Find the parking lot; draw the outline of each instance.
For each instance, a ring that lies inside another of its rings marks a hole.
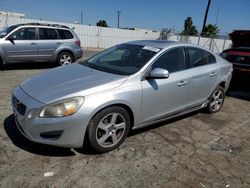
[[[7,66],[4,71],[0,71],[0,183],[0,187],[250,187],[250,104],[249,77],[246,73],[243,78],[239,73],[233,77],[232,84],[222,110],[218,113],[211,115],[201,112],[201,111],[186,115],[180,118],[158,124],[132,132],[119,149],[105,154],[95,154],[86,146],[81,149],[65,149],[33,143],[24,138],[18,131],[15,124],[10,102],[11,92],[19,83],[33,75],[43,72],[56,66],[49,63],[40,64],[20,64]],[[84,59],[96,53],[96,50],[89,50],[85,52]]]

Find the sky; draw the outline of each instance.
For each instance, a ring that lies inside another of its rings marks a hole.
[[[180,33],[183,29],[184,21],[188,16],[192,17],[194,25],[195,25],[198,31],[201,31],[206,7],[207,5],[207,0],[66,0],[0,0],[0,11],[7,11],[24,13],[27,18],[47,20],[73,23],[81,20],[81,11],[83,16],[83,24],[90,25],[88,24],[95,25],[100,20],[106,20],[109,27],[117,27],[117,11],[121,11],[120,16],[120,27],[144,28],[145,29],[160,30],[163,28],[171,28]],[[211,0],[210,9],[208,15],[207,24],[215,24],[216,20],[221,34],[229,33],[236,29],[250,29],[250,0]]]

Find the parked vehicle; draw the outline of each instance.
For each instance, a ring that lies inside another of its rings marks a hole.
[[[70,64],[76,60],[82,57],[83,51],[82,53],[80,41],[74,31],[66,26],[46,24],[32,23],[27,24],[19,24],[10,26],[0,31],[0,64],[3,65],[8,63],[27,62],[42,62],[49,61],[56,62],[61,65]]]
[[[114,46],[100,53],[80,64],[74,64],[53,69],[43,74],[34,77],[22,83],[13,91],[12,104],[17,126],[21,133],[31,141],[52,145],[66,147],[81,147],[85,139],[89,140],[91,147],[98,152],[107,152],[120,146],[130,130],[146,126],[204,108],[210,113],[216,113],[221,109],[225,96],[225,92],[228,88],[232,74],[232,65],[216,54],[197,46],[167,41],[155,40],[151,41],[135,41]]]
[[[224,50],[222,54],[221,54],[223,58],[224,58],[233,64],[233,68],[237,71],[250,72],[250,30],[237,30],[229,34],[233,44],[232,43],[232,48]]]

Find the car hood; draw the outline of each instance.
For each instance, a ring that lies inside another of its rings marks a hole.
[[[33,77],[20,84],[20,86],[27,94],[43,103],[48,103],[65,98],[75,94],[79,96],[84,96],[120,86],[120,85],[126,81],[127,76],[122,76],[108,73],[92,69],[80,64],[73,64],[65,66],[53,69],[39,75]]]

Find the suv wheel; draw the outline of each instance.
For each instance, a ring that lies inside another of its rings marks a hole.
[[[224,103],[225,93],[223,88],[219,86],[219,87],[216,88],[213,92],[209,99],[209,102],[207,108],[208,113],[215,113],[219,111],[222,107],[223,103]]]
[[[72,64],[74,62],[74,58],[72,54],[68,52],[61,52],[58,56],[57,60],[58,64],[63,66],[64,65]]]
[[[130,118],[126,110],[120,107],[110,107],[101,111],[94,116],[90,122],[88,128],[87,132],[90,145],[95,151],[100,152],[107,152],[115,149],[119,147],[123,142],[127,136],[130,128]]]

